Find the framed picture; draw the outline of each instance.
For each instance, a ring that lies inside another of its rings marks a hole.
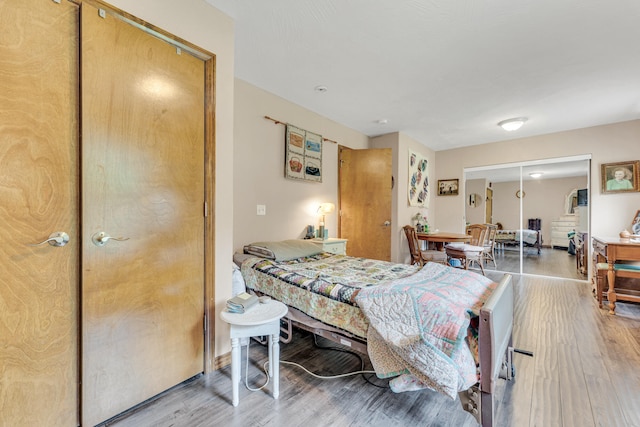
[[[459,179],[447,179],[445,180],[438,180],[438,195],[442,196],[455,195],[459,194]]]
[[[631,226],[631,231],[634,236],[640,236],[640,211],[639,209],[636,213]]]
[[[602,193],[605,194],[631,192],[635,192],[639,191],[639,177],[640,161],[632,161],[613,163],[601,164],[601,183]]]

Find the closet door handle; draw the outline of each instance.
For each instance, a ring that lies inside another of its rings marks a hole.
[[[104,232],[97,232],[99,233],[95,233],[92,237],[92,242],[97,246],[101,247],[105,245],[110,240],[121,241],[125,241],[130,239],[127,236],[126,238],[122,237],[113,237]]]
[[[387,222],[386,220],[383,224],[385,227],[389,227],[391,224],[391,222],[387,220]]]
[[[52,246],[65,246],[69,241],[69,235],[65,232],[54,232],[45,240],[41,242],[33,244],[29,244],[28,246],[39,246],[48,243]]]

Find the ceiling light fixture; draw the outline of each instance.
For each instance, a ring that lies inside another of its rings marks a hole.
[[[386,119],[379,119],[374,122],[381,125],[384,125],[388,123],[388,120]]]
[[[528,174],[530,175],[530,176],[535,179],[540,178],[543,174],[543,172],[533,172]]]
[[[321,85],[317,86],[314,89],[316,92],[323,93],[327,92],[328,90],[327,86]]]
[[[527,121],[527,117],[520,117],[516,118],[513,118],[504,120],[499,122],[498,125],[507,131],[513,131],[517,130],[522,127],[525,122]]]

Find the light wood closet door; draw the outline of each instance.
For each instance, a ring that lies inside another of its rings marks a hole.
[[[83,212],[82,293],[82,418],[84,426],[99,423],[203,371],[204,261],[204,62],[108,13],[102,18],[96,8],[85,3],[82,7],[82,208]],[[95,244],[96,233],[104,233],[101,246]]]
[[[78,256],[78,117],[77,110],[78,8],[65,0],[59,4],[43,0],[1,0],[0,5],[0,426],[77,426],[78,348],[77,342]],[[44,241],[54,232],[66,232],[71,240],[64,246],[30,245]]]

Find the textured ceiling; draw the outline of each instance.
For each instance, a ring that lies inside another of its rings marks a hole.
[[[372,136],[400,131],[437,151],[446,149],[550,133],[640,118],[640,0],[226,0],[205,0],[235,19],[235,73],[236,77],[367,135]],[[529,121],[518,132],[506,132],[496,125],[501,119],[526,116]],[[322,94],[313,89],[321,84],[329,89]]]

